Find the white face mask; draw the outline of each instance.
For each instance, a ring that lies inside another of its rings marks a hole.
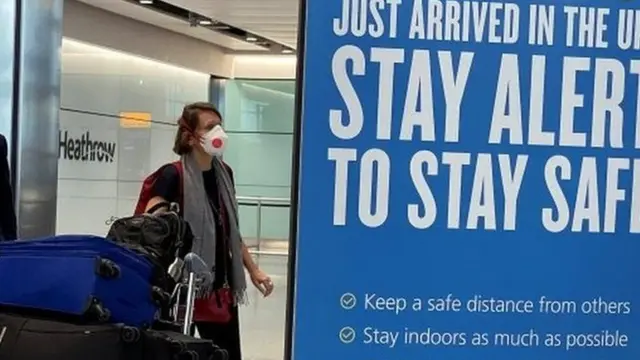
[[[220,125],[216,125],[216,126],[204,135],[201,143],[205,152],[212,156],[221,157],[225,149],[228,138],[228,136]]]

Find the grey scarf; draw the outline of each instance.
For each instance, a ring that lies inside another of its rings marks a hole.
[[[192,251],[202,258],[210,267],[216,276],[216,241],[220,240],[216,233],[216,217],[210,205],[204,185],[203,174],[194,156],[190,154],[182,157],[181,161],[183,166],[183,208],[184,219],[190,224],[195,238]],[[229,242],[228,247],[231,252],[231,265],[227,271],[227,278],[228,284],[233,293],[236,304],[244,303],[246,296],[246,282],[243,265],[242,241],[239,229],[237,200],[233,183],[225,167],[220,159],[214,158],[212,162],[212,166],[215,173],[221,200],[220,208],[224,210],[228,226]]]

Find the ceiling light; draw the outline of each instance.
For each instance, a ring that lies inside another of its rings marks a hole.
[[[212,25],[213,23],[213,21],[208,19],[202,19],[198,21],[198,24],[201,25],[205,26]]]
[[[151,5],[153,4],[153,0],[139,0],[139,3],[142,5]]]
[[[290,54],[294,52],[290,49],[284,49],[283,48],[282,53],[286,54]]]
[[[258,39],[255,37],[251,36],[247,36],[246,39],[246,41],[251,42],[256,42]]]

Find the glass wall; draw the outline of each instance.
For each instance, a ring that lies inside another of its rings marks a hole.
[[[57,233],[83,233],[105,235],[114,218],[131,215],[144,177],[163,164],[176,159],[172,151],[176,121],[185,103],[210,100],[210,74],[203,74],[79,42],[65,38],[62,50],[62,60]],[[263,81],[229,80],[224,82],[222,110],[231,141],[224,159],[233,167],[240,202],[254,205],[242,205],[240,217],[245,241],[260,238],[286,244],[288,239],[290,177],[294,98],[294,81]],[[278,256],[257,256],[256,261],[273,279],[276,290],[270,298],[263,301],[260,294],[252,286],[248,290],[250,306],[243,307],[240,321],[245,359],[282,359],[286,294],[286,258]],[[257,196],[265,203],[262,208],[255,206]],[[275,200],[280,206],[271,206]],[[261,224],[256,223],[260,213]]]
[[[186,103],[209,100],[210,74],[195,72],[64,38],[62,50],[61,99],[57,223],[57,233],[84,233],[105,235],[112,218],[131,215],[140,189],[141,180],[160,165],[176,159],[171,150],[175,131],[175,123]]]
[[[247,202],[252,202],[251,198],[261,197],[264,204],[261,209],[255,206],[241,206],[242,230],[245,238],[259,238],[264,241],[275,240],[287,240],[289,229],[289,204],[291,173],[291,158],[294,116],[295,80],[228,80],[225,87],[223,108],[226,129],[229,134],[230,144],[224,159],[234,168],[237,190],[242,205],[244,197],[248,197]],[[255,221],[260,211],[261,221]]]

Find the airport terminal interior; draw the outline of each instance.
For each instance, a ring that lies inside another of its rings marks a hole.
[[[186,358],[233,360],[406,360],[410,359],[639,360],[638,276],[640,247],[640,2],[634,1],[542,0],[535,2],[403,0],[1,0],[0,9],[0,163],[0,360]],[[160,248],[158,239],[177,238],[167,227],[186,229],[185,221],[194,229],[195,245],[186,250]],[[160,197],[182,204],[181,214],[144,215]],[[210,312],[194,320],[203,337],[196,340],[188,322],[180,329],[181,299],[186,313]],[[199,276],[198,291],[182,297],[172,290]],[[155,171],[180,159],[169,175]],[[233,170],[227,177],[217,155]],[[124,221],[119,237],[109,230]],[[213,307],[220,294],[230,299]],[[182,159],[173,150],[184,147]]]
[[[251,286],[249,304],[241,309],[241,329],[244,360],[278,360],[283,359],[292,149],[293,134],[298,0],[49,0],[45,1],[8,1],[0,6],[0,13],[17,21],[5,23],[1,37],[2,56],[0,132],[9,139],[20,233],[24,239],[56,234],[86,234],[105,235],[114,219],[131,215],[144,177],[161,165],[177,159],[172,150],[177,120],[185,104],[200,101],[212,102],[220,109],[230,142],[223,159],[233,168],[240,210],[241,231],[258,264],[273,280],[276,289],[271,297],[263,298]]]

